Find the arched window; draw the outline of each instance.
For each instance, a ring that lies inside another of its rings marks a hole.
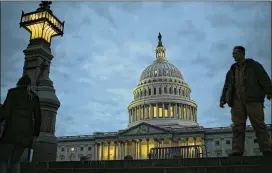
[[[177,89],[175,87],[174,89],[174,95],[178,94],[177,93]]]
[[[151,88],[149,88],[149,95],[151,95]]]
[[[140,97],[142,97],[142,89],[140,92]]]
[[[167,89],[168,88],[164,87],[164,93],[167,94]]]
[[[146,89],[144,89],[144,96],[146,96],[147,92],[146,94]]]
[[[160,86],[159,89],[159,94],[162,94],[162,90]]]
[[[156,88],[154,88],[154,95],[156,95]]]
[[[169,90],[169,94],[172,94],[172,87],[170,87]]]
[[[179,87],[179,95],[181,95],[181,89]]]

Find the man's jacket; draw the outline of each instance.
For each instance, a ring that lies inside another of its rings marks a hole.
[[[272,85],[271,80],[267,73],[261,64],[256,61],[252,59],[246,59],[246,64],[245,64],[243,80],[245,87],[244,85],[245,93],[245,98],[247,103],[254,102],[260,102],[264,103],[265,95],[272,95]],[[235,93],[234,89],[235,81],[235,69],[238,68],[238,64],[236,63],[231,66],[231,67],[226,76],[225,82],[220,100],[226,103],[231,107],[232,107],[233,98]]]
[[[35,93],[31,91],[32,99],[27,92],[27,87],[18,87],[9,90],[5,101],[3,105],[4,117],[6,124],[4,129],[3,136],[0,140],[0,144],[18,144],[27,147],[31,147],[33,140],[33,136],[39,136],[41,124],[41,120],[42,120],[40,107],[39,98]]]

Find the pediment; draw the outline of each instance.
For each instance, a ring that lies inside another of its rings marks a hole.
[[[128,129],[120,133],[122,136],[139,135],[156,134],[168,133],[166,132],[169,132],[165,129],[158,127],[145,123],[141,123]]]

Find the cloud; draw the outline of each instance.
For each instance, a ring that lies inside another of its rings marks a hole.
[[[205,127],[226,126],[230,125],[230,109],[218,109],[218,103],[226,73],[233,62],[231,54],[234,45],[245,45],[247,52],[247,56],[261,62],[267,71],[271,72],[271,41],[266,38],[271,38],[270,19],[271,6],[267,3],[257,2],[228,2],[220,3],[216,2],[204,3],[197,2],[163,3],[137,3],[75,2],[57,2],[52,4],[52,9],[55,15],[65,22],[64,37],[53,38],[51,47],[54,58],[51,64],[50,77],[54,83],[57,95],[62,104],[57,115],[56,136],[68,135],[91,134],[96,131],[116,131],[127,126],[128,119],[127,105],[133,100],[132,90],[136,87],[142,71],[155,60],[154,50],[157,45],[157,36],[160,31],[163,37],[163,43],[167,50],[166,56],[171,63],[178,67],[192,90],[192,98],[198,103],[198,118],[199,124]],[[23,51],[28,45],[29,33],[18,26],[22,10],[29,12],[35,10],[38,6],[38,2],[3,2],[1,11],[2,23],[2,31],[1,96],[1,100],[4,100],[8,88],[14,87],[22,72],[24,61]],[[266,102],[266,122],[271,123],[271,103]]]

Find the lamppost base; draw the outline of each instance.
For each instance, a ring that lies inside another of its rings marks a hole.
[[[35,162],[41,162],[56,161],[57,153],[57,139],[55,135],[41,132],[41,133],[37,141],[33,143],[33,148],[34,154],[33,152],[33,157],[32,161]]]

